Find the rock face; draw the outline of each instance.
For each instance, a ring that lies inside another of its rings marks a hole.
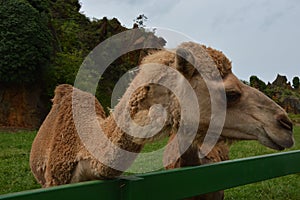
[[[276,79],[275,79],[271,85],[271,87],[279,87],[287,89],[292,89],[290,82],[288,82],[288,80],[286,76],[281,76],[283,75],[278,74]]]
[[[250,86],[255,88],[261,91],[271,98],[272,99],[282,107],[289,113],[296,114],[300,114],[300,89],[298,88],[292,87],[286,76],[285,76],[278,74],[275,80],[271,83],[266,84],[256,76],[251,76],[250,79]]]
[[[296,97],[292,96],[288,97],[287,97],[283,100],[282,105],[282,106],[288,113],[299,114],[300,114],[300,99]]]
[[[1,84],[0,87],[0,129],[36,129],[40,125],[42,121],[45,117],[48,109],[46,103],[47,99],[43,99],[41,89],[39,89],[38,85],[15,85]]]
[[[300,114],[300,93],[299,89],[294,89],[291,85],[286,76],[283,76],[278,74],[276,79],[270,84],[267,85],[263,92],[265,93],[280,105],[289,113],[298,114]]]

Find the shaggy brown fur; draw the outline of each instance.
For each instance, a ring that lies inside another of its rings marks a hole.
[[[70,183],[72,178],[72,174],[78,165],[79,161],[84,160],[93,160],[94,158],[90,156],[88,152],[84,148],[79,138],[76,133],[76,128],[73,121],[72,104],[72,99],[73,89],[85,98],[94,98],[92,95],[78,90],[69,85],[61,85],[56,88],[52,108],[44,122],[40,128],[38,135],[35,139],[32,146],[30,161],[31,168],[39,183],[45,187],[62,184]],[[95,108],[97,115],[101,118],[105,118],[105,114],[101,105],[95,100]],[[66,156],[69,161],[65,162]]]
[[[98,118],[102,123],[102,127],[108,138],[116,145],[124,149],[130,148],[131,151],[138,152],[142,149],[142,146],[132,142],[132,138],[126,135],[122,135],[111,116],[104,121],[105,117],[106,117],[102,107],[93,95],[76,89],[69,85],[61,85],[56,88],[51,111],[40,128],[38,135],[33,142],[30,160],[31,168],[40,184],[46,187],[50,186],[95,179],[102,179],[115,177],[121,174],[121,172],[110,168],[95,159],[85,148],[78,136],[73,117],[72,104],[83,100],[87,102],[94,101],[95,103],[95,111]],[[86,123],[91,120],[90,113],[80,113]],[[73,99],[80,96],[80,100]],[[80,106],[87,107],[84,104]],[[99,148],[101,148],[101,144],[99,144]],[[76,176],[73,174],[79,174]]]
[[[213,67],[210,66],[217,66],[218,72],[222,77],[223,78],[230,73],[232,73],[231,70],[232,66],[231,65],[231,61],[220,51],[214,49],[210,47],[206,47],[205,45],[200,45],[196,43],[190,42],[185,42],[187,43],[183,43],[177,48],[183,48],[188,50],[192,52],[196,59],[196,63],[194,63],[194,65],[203,66],[205,67],[201,67],[201,71],[202,70],[213,77],[217,75],[213,73]],[[170,51],[166,51],[162,50],[163,51],[158,51],[150,55],[149,55],[142,60],[141,64],[152,63],[159,63],[164,65],[174,67],[175,69],[175,61],[176,55]]]

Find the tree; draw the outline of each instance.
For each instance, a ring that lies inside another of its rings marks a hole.
[[[135,25],[137,25],[138,28],[144,28],[146,26],[145,23],[148,19],[144,14],[140,14],[137,18],[133,20]]]
[[[33,7],[28,2],[21,0],[0,0],[0,36],[1,40],[0,47],[1,60],[0,61],[0,82],[13,83],[31,83],[36,81],[45,67],[49,66],[52,49],[52,39],[51,34],[47,26],[47,17],[45,13],[41,13]]]
[[[294,77],[293,80],[292,79],[294,89],[298,89],[300,84],[300,82],[299,77]]]
[[[260,90],[260,91],[264,92],[264,91],[266,88],[266,84],[256,76],[251,76],[250,79],[250,86]]]
[[[27,0],[28,3],[40,12],[49,12],[50,2],[50,0]]]

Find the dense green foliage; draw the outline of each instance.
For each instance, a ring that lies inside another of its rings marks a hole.
[[[266,88],[266,84],[256,76],[251,76],[250,79],[250,86],[254,87],[260,90],[260,91],[264,91]]]
[[[113,35],[125,30],[116,19],[109,20],[106,18],[99,20],[95,19],[92,21],[79,12],[80,6],[78,0],[58,0],[50,3],[51,27],[52,33],[55,39],[56,39],[54,44],[55,52],[50,70],[49,69],[47,84],[48,82],[47,90],[49,95],[53,94],[54,87],[59,84],[67,83],[73,85],[79,68],[81,65],[84,59],[92,49],[96,47],[100,42]],[[97,97],[100,99],[108,96],[107,93],[103,93]],[[114,77],[114,73],[113,75],[109,77]],[[106,80],[110,82],[110,79]]]
[[[294,77],[292,81],[293,82],[293,86],[295,89],[299,89],[300,82],[299,77]]]
[[[0,82],[8,82],[12,84],[28,82],[32,83],[38,80],[45,94],[52,98],[54,89],[59,84],[67,83],[73,85],[79,68],[85,58],[98,44],[111,36],[126,30],[117,19],[110,19],[104,18],[100,20],[96,19],[91,20],[84,15],[80,11],[81,6],[78,0],[0,0],[1,4],[0,12],[1,16],[0,28],[1,38],[0,52],[3,57],[0,62]],[[96,95],[105,108],[110,106],[110,97],[114,85],[123,74],[130,69],[137,66],[140,56],[139,52],[131,52],[117,59],[105,72],[102,77],[96,93]]]
[[[22,0],[0,0],[0,39],[1,37],[0,50],[1,57],[0,64],[0,82],[18,82],[16,83],[32,82],[36,81],[45,68],[49,65],[52,48],[51,43],[52,37],[47,26],[48,19],[45,12],[40,12],[34,8],[28,3]]]
[[[79,12],[80,6],[77,0],[68,1],[66,0],[60,0],[51,4],[51,13],[52,18],[51,22],[53,29],[53,33],[56,39],[56,53],[53,61],[51,70],[49,73],[51,78],[49,82],[48,93],[52,94],[55,85],[66,83],[73,85],[79,68],[86,57],[98,44],[110,37],[121,32],[128,30],[128,29],[122,26],[118,20],[114,18],[110,20],[105,17],[101,20],[95,19],[91,20],[89,19]],[[116,84],[120,77],[130,69],[137,66],[140,58],[140,51],[135,51],[123,55],[117,59],[107,68],[99,81],[98,87],[95,95],[101,103],[105,109],[110,106],[111,95],[115,84]],[[140,33],[145,33],[142,29]],[[150,36],[153,33],[149,33]]]

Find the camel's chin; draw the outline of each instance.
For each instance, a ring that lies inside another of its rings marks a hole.
[[[281,151],[285,149],[286,148],[279,145],[269,138],[263,138],[261,141],[259,138],[259,142],[263,145],[272,149],[276,150]]]
[[[272,149],[281,151],[284,150],[284,149],[289,147],[291,145],[285,144],[282,142],[278,142],[276,139],[272,138],[266,129],[264,129],[264,134],[263,134],[258,137],[258,141],[263,145]]]
[[[239,131],[232,129],[228,129],[228,128],[223,130],[222,135],[228,138],[231,138],[235,140],[257,140],[264,146],[268,147],[272,149],[281,151],[282,150],[291,146],[290,143],[292,142],[276,142],[276,139],[274,140],[270,137],[266,129],[265,128],[261,129],[253,129],[256,131],[246,132]],[[258,133],[260,133],[256,135],[250,133],[254,132]]]
[[[258,137],[259,142],[265,146],[276,150],[280,150],[280,151],[293,146],[294,144],[294,140],[292,131],[287,130],[277,130],[279,131],[269,129],[266,127],[263,128],[264,132],[265,133]],[[279,137],[273,133],[279,132],[280,131],[281,135],[281,137]]]

